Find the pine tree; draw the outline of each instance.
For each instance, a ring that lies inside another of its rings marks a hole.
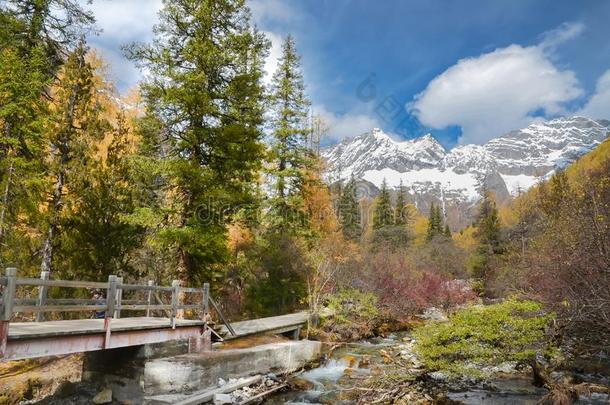
[[[500,225],[497,207],[492,195],[489,191],[485,191],[483,195],[483,199],[480,204],[475,223],[476,227],[476,235],[481,245],[485,246],[493,253],[499,253],[501,241],[500,238]]]
[[[119,113],[116,119],[116,125],[111,132],[111,140],[105,153],[94,149],[97,155],[86,158],[86,168],[72,175],[73,179],[70,184],[71,194],[75,195],[74,201],[67,207],[69,211],[63,224],[64,231],[61,254],[68,269],[82,277],[89,279],[104,280],[111,274],[129,275],[138,278],[131,263],[130,254],[141,245],[143,234],[143,227],[126,222],[124,218],[133,212],[140,191],[131,180],[131,167],[129,157],[131,145],[128,139],[129,134],[124,113]]]
[[[26,240],[37,234],[40,221],[38,210],[42,202],[41,197],[45,170],[43,166],[44,156],[48,150],[45,127],[48,113],[47,108],[49,97],[48,90],[56,79],[58,70],[63,63],[65,55],[81,34],[93,21],[92,15],[84,11],[75,0],[8,0],[0,4],[0,210],[0,264],[8,262],[23,264],[19,251],[23,250],[19,244],[34,243]]]
[[[428,226],[426,236],[426,241],[431,241],[436,236],[443,235],[444,230],[443,225],[442,215],[441,208],[433,203],[431,204],[430,210],[428,218]]]
[[[446,224],[444,230],[443,234],[445,237],[450,239],[452,236],[452,234],[450,228],[448,224]]]
[[[410,212],[407,206],[406,193],[403,184],[402,179],[399,186],[395,212],[395,221],[396,225],[407,225],[410,219]]]
[[[159,197],[153,206],[138,209],[133,219],[149,226],[154,225],[155,245],[175,252],[178,277],[184,282],[217,276],[214,265],[227,259],[227,224],[240,205],[247,204],[254,198],[257,175],[263,153],[262,136],[264,90],[262,84],[262,67],[270,45],[263,35],[251,26],[249,11],[243,0],[178,0],[165,3],[160,15],[160,22],[155,28],[156,37],[151,45],[132,45],[129,50],[130,56],[151,72],[153,79],[142,85],[147,112],[140,125],[143,144],[139,161],[158,187],[150,191]]]
[[[55,102],[53,106],[52,120],[50,132],[51,152],[49,170],[52,174],[53,182],[48,199],[48,226],[42,251],[41,270],[50,272],[52,268],[54,250],[62,216],[65,205],[65,193],[72,174],[77,172],[83,168],[83,163],[87,156],[87,151],[95,141],[101,140],[110,126],[106,120],[101,119],[99,106],[96,101],[96,90],[93,80],[93,67],[85,60],[87,49],[83,42],[69,56],[67,61],[62,70],[60,82],[55,90]]]
[[[389,226],[394,224],[394,213],[392,208],[389,190],[388,190],[386,181],[384,178],[379,195],[376,199],[376,203],[373,215],[373,229],[378,230],[384,227]]]
[[[275,197],[272,201],[272,211],[275,216],[273,225],[286,229],[300,224],[303,218],[302,207],[302,190],[305,180],[305,170],[311,166],[311,152],[308,148],[307,139],[310,131],[308,127],[308,109],[310,104],[305,94],[305,87],[301,70],[300,60],[293,37],[289,34],[283,43],[282,55],[272,79],[271,90],[271,104],[273,140],[270,151],[271,177],[274,181]]]
[[[502,253],[502,247],[500,230],[500,223],[498,215],[498,211],[493,197],[489,191],[484,191],[475,222],[475,236],[478,244],[476,251],[471,259],[471,270],[474,276],[481,279],[485,282],[490,270],[490,263],[493,257]]]
[[[349,240],[358,240],[361,235],[361,217],[359,203],[357,197],[355,180],[353,176],[350,179],[341,190],[341,194],[339,200],[339,208],[338,206],[339,217],[344,237]]]

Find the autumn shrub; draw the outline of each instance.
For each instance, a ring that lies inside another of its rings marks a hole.
[[[466,303],[476,298],[468,282],[461,280],[454,280],[450,276],[434,270],[419,270],[409,256],[403,254],[386,252],[373,254],[367,258],[367,285],[378,297],[380,306],[388,315],[397,319],[402,319],[421,312],[427,308],[434,306],[449,309]]]
[[[502,303],[486,306],[473,306],[458,310],[450,316],[448,322],[430,322],[416,329],[414,333],[416,340],[416,351],[421,360],[429,371],[442,371],[454,376],[462,374],[476,375],[482,372],[474,366],[494,366],[508,361],[529,362],[538,352],[548,350],[546,337],[548,325],[555,315],[543,312],[541,304],[531,301],[520,301],[513,298]]]

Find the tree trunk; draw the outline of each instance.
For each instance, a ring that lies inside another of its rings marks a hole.
[[[13,163],[12,161],[9,167],[2,199],[2,207],[0,213],[0,245],[1,247],[5,234],[5,229],[6,213],[8,205],[10,192],[10,187],[13,173],[14,169]]]
[[[51,211],[51,217],[47,237],[44,243],[41,266],[41,272],[46,270],[50,274],[52,267],[53,247],[53,243],[57,230],[57,226],[58,214],[60,210],[62,201],[62,193],[64,185],[65,177],[64,169],[62,164],[56,180],[52,202],[50,207]]]
[[[58,149],[60,156],[60,161],[50,209],[50,222],[46,240],[43,249],[43,253],[41,265],[41,271],[47,271],[51,276],[53,252],[53,244],[57,231],[57,224],[62,202],[62,195],[66,177],[67,165],[70,159],[70,139],[72,138],[74,130],[74,117],[76,108],[77,98],[80,91],[80,86],[77,81],[71,88],[72,92],[69,99],[68,107],[65,113],[65,128],[60,133]],[[83,61],[80,61],[81,64],[78,68],[82,67]]]

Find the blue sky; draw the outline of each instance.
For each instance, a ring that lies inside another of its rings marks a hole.
[[[610,118],[610,0],[503,0],[499,1],[449,0],[249,0],[255,22],[274,42],[267,68],[272,71],[283,37],[290,32],[294,35],[301,55],[308,91],[316,112],[326,117],[331,127],[328,143],[336,142],[348,136],[355,136],[377,126],[399,138],[412,138],[430,132],[448,148],[460,143],[482,143],[511,129],[519,128],[537,120],[563,115],[580,114],[598,118]],[[92,6],[103,32],[90,41],[109,61],[120,89],[124,90],[136,83],[139,77],[136,69],[120,55],[120,45],[128,42],[150,40],[160,0],[95,0]]]

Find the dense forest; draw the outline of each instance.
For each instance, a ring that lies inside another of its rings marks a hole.
[[[312,115],[296,42],[290,35],[284,39],[281,58],[269,86],[263,83],[263,65],[271,43],[253,24],[243,0],[166,1],[151,44],[125,44],[124,52],[143,69],[145,80],[127,96],[118,94],[108,76],[104,62],[83,39],[95,28],[93,17],[72,0],[18,0],[2,2],[0,18],[0,267],[17,266],[21,275],[38,276],[41,271],[50,271],[51,278],[105,280],[111,273],[135,282],[150,280],[166,284],[177,278],[186,286],[199,286],[209,281],[231,319],[284,313],[307,307],[316,315],[323,307],[374,306],[374,311],[357,311],[359,320],[331,325],[330,333],[347,337],[366,336],[382,323],[401,323],[432,306],[449,310],[470,302],[528,299],[540,303],[539,310],[555,314],[547,338],[573,355],[591,355],[608,349],[610,338],[610,142],[606,142],[584,158],[501,207],[487,191],[478,203],[478,214],[472,225],[453,233],[447,225],[440,203],[425,208],[413,205],[403,187],[391,191],[384,185],[374,201],[359,198],[355,179],[332,187],[323,181],[324,163],[319,156],[319,144],[329,130],[322,118]],[[368,312],[374,320],[361,318]]]

